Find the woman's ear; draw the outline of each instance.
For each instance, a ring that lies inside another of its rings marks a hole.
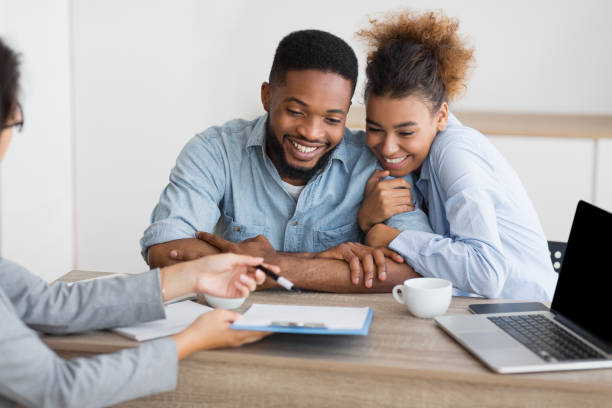
[[[448,104],[445,102],[443,102],[438,111],[436,115],[436,122],[438,131],[442,131],[446,129],[446,127],[448,119],[449,111]]]
[[[261,86],[261,99],[263,107],[266,112],[269,112],[270,102],[270,85],[268,82],[264,82]]]

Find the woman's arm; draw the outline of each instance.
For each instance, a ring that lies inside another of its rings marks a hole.
[[[0,400],[1,404],[4,398],[28,406],[60,406],[64,407],[97,406],[106,406],[153,393],[168,391],[175,387],[177,375],[177,359],[182,359],[196,351],[222,347],[234,347],[260,339],[268,333],[230,330],[230,324],[239,317],[237,313],[221,310],[205,313],[185,330],[171,337],[144,343],[137,348],[126,350],[116,353],[67,361],[60,358],[42,343],[38,335],[24,324],[8,296],[3,290],[4,285],[0,285],[0,321],[4,322],[0,336]],[[160,304],[162,293],[168,299],[195,290],[223,296],[246,295],[266,278],[262,272],[253,273],[251,277],[243,272],[249,267],[261,263],[263,259],[232,254],[225,254],[206,258],[163,270],[163,289],[156,292]],[[38,281],[27,273],[24,278],[16,281]],[[104,303],[104,299],[92,298],[88,304]],[[189,266],[194,264],[196,272],[206,269],[206,273],[196,273]],[[151,275],[159,282],[159,275],[152,271]],[[279,269],[275,266],[265,265],[279,273]],[[102,281],[122,281],[117,279],[106,279]],[[16,302],[23,308],[24,302]],[[103,321],[103,317],[93,316]],[[98,311],[106,310],[98,307]]]
[[[492,298],[498,297],[504,286],[507,276],[507,266],[501,243],[497,222],[496,205],[505,200],[493,172],[494,166],[478,154],[475,147],[459,142],[436,148],[430,163],[432,173],[430,183],[438,183],[437,188],[443,192],[444,202],[444,209],[450,229],[449,236],[417,231],[404,231],[391,242],[390,248],[398,252],[423,276],[433,276],[450,280],[458,289]],[[430,205],[430,212],[436,211]]]
[[[61,282],[50,285],[17,264],[3,259],[0,263],[0,280],[1,286],[11,302],[18,316],[23,322],[36,330],[51,333],[65,333],[128,325],[140,322],[165,318],[158,269],[140,274],[122,276],[76,283],[71,285]]]
[[[144,343],[140,347],[115,353],[88,358],[79,358],[68,361],[60,358],[42,342],[37,334],[26,326],[18,317],[8,298],[0,290],[0,317],[3,326],[0,332],[0,398],[0,406],[3,398],[26,406],[99,407],[113,405],[123,401],[154,393],[172,390],[176,386],[177,370],[177,349],[174,342],[169,338]]]
[[[138,274],[80,282],[71,285],[61,282],[49,285],[20,266],[5,260],[0,261],[0,283],[19,317],[30,327],[43,332],[60,334],[122,326],[165,318],[164,302],[192,292],[203,292],[218,296],[233,297],[248,296],[249,291],[254,290],[256,283],[265,279],[263,272],[256,272],[252,267],[262,262],[263,258],[249,257],[232,254],[223,254],[204,257],[196,260]]]

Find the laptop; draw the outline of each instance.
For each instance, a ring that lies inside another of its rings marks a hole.
[[[477,315],[453,315],[436,317],[436,322],[451,336],[496,373],[513,373],[589,369],[612,367],[612,325],[608,319],[612,313],[612,261],[612,214],[580,200],[574,218],[564,260],[561,268],[550,311],[527,312]]]

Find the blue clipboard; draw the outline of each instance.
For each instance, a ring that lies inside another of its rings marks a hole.
[[[249,330],[273,332],[284,333],[307,334],[328,335],[356,335],[365,336],[368,334],[373,315],[373,309],[369,308],[367,315],[364,321],[363,326],[359,329],[327,329],[324,324],[313,322],[272,322],[272,324],[265,326],[242,325],[235,323],[231,324],[229,328],[236,330]]]

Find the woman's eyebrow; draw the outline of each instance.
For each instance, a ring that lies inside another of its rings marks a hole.
[[[375,126],[379,127],[383,128],[381,127],[383,126],[378,123],[368,118],[366,118],[366,123],[368,123]]]
[[[417,126],[418,124],[417,122],[411,121],[407,121],[409,122],[405,122],[392,126],[397,129],[398,128],[410,126]],[[380,127],[382,128],[383,126],[376,122],[370,119],[366,118],[366,123],[368,123],[375,126]]]
[[[393,128],[398,128],[410,126],[414,126],[418,125],[417,122],[412,121],[408,121],[408,122],[401,123],[393,126],[395,127]]]

